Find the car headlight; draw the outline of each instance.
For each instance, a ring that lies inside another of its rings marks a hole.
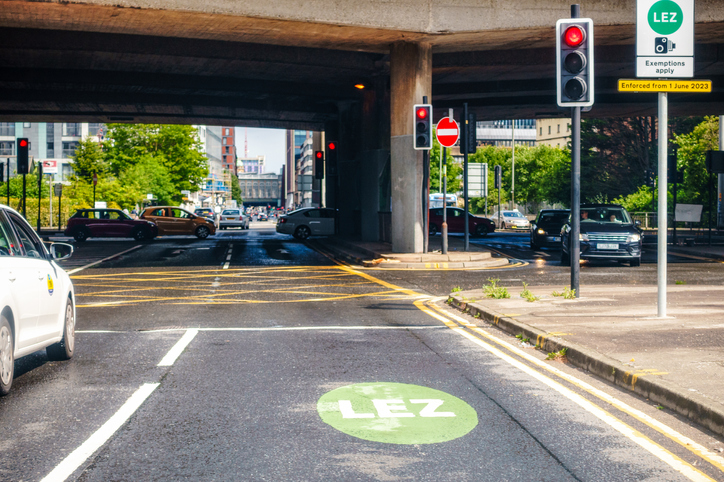
[[[639,234],[632,234],[628,236],[627,241],[628,242],[636,242],[640,241],[641,238]]]
[[[544,235],[546,234],[545,230],[541,229],[538,229],[537,232],[537,234]]]
[[[589,238],[587,234],[580,233],[579,236],[579,240],[582,241],[589,241]]]

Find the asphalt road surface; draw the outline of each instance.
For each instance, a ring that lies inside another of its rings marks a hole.
[[[495,270],[457,271],[368,270],[341,265],[290,237],[275,234],[271,223],[255,223],[250,230],[229,230],[203,241],[187,237],[165,237],[140,245],[131,241],[89,240],[67,264],[76,288],[78,310],[76,356],[68,362],[49,362],[42,351],[17,362],[13,392],[0,400],[0,422],[3,428],[0,480],[22,481],[335,480],[615,481],[724,480],[721,440],[638,397],[612,387],[560,361],[546,361],[543,354],[474,319],[446,309],[442,298],[452,287],[496,277],[509,283],[543,278],[564,283],[566,271],[548,257],[525,251],[518,237],[503,234],[482,240],[505,254],[527,260],[525,266]],[[651,265],[583,267],[581,279],[626,284],[651,279]],[[710,265],[686,261],[670,270],[699,279]]]

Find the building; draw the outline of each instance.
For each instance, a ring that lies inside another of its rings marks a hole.
[[[320,133],[302,130],[287,130],[287,158],[284,171],[285,175],[284,184],[284,204],[289,210],[304,206],[304,198],[308,199],[309,206],[311,207],[313,182],[313,150],[315,135],[321,140]]]
[[[253,157],[237,157],[236,163],[237,169],[237,174],[245,173],[249,173],[262,174],[265,172],[265,155]]]
[[[0,159],[4,156],[16,156],[16,138],[29,138],[29,156],[35,161],[55,161],[57,168],[57,173],[52,173],[54,182],[68,182],[72,172],[72,157],[81,140],[90,136],[101,141],[104,137],[105,126],[100,123],[27,123],[23,122],[9,123],[0,123]],[[15,160],[11,158],[11,174],[15,169]]]
[[[197,126],[202,149],[208,160],[209,171],[205,183],[200,193],[192,193],[188,199],[188,203],[200,206],[207,207],[223,206],[231,202],[231,182],[230,171],[224,167],[222,144],[222,127],[218,126]]]
[[[273,209],[282,206],[282,199],[283,193],[282,188],[283,174],[267,173],[258,174],[256,173],[239,173],[238,176],[243,202],[245,207],[255,206],[262,207],[269,207]]]
[[[536,143],[536,121],[533,119],[522,119],[518,120],[513,120],[479,121],[476,125],[477,138],[479,147],[489,145],[511,147],[513,144],[513,136],[516,145],[521,145],[534,146]],[[515,130],[513,133],[513,121],[515,124]]]
[[[221,144],[222,151],[221,156],[223,168],[228,171],[234,176],[237,174],[236,150],[235,139],[235,128],[233,127],[222,126],[221,131]]]
[[[567,148],[571,138],[571,118],[551,118],[549,119],[536,119],[536,143],[539,145],[547,145],[552,147]]]

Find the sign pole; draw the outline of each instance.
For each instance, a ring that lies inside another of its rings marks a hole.
[[[442,150],[443,170],[441,171],[442,175],[443,203],[443,220],[441,229],[442,245],[442,254],[447,254],[448,248],[448,236],[447,213],[447,202],[446,193],[447,187],[446,164],[446,156],[447,148],[443,146]]]
[[[668,124],[668,94],[662,91],[658,95],[658,110],[658,175],[659,179],[658,186],[658,234],[657,238],[658,248],[657,270],[658,286],[658,317],[665,318],[667,310],[667,294],[666,290],[667,270],[667,236],[668,232],[667,219],[667,158],[668,134],[667,130]]]
[[[23,217],[27,219],[26,214],[26,174],[22,174],[22,180],[23,178],[22,187],[22,209]]]
[[[468,112],[468,104],[464,102],[463,115],[463,127],[465,135],[462,137],[463,141],[461,144],[462,149],[464,153],[463,174],[463,184],[464,206],[465,217],[464,222],[464,251],[469,251],[469,224],[468,220],[469,212],[469,202],[468,197],[469,193],[468,176],[468,154],[469,136],[470,130]]]
[[[62,211],[62,187],[58,194],[59,207],[58,212],[58,229],[60,230],[62,226],[62,219],[61,215]]]
[[[38,208],[37,227],[36,231],[39,233],[40,232],[41,218],[41,204],[42,186],[43,168],[43,164],[41,160],[38,164],[38,179],[37,183],[38,187]]]
[[[6,192],[7,198],[7,205],[10,206],[10,160],[8,157],[7,162],[7,187],[6,185],[7,194]]]
[[[423,153],[423,208],[423,253],[429,253],[429,202],[430,180],[430,169],[429,150],[425,149]],[[428,98],[427,96],[423,96],[423,104],[427,104]]]

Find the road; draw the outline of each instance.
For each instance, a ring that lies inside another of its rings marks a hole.
[[[722,441],[639,398],[526,347],[499,331],[448,309],[441,298],[455,286],[479,284],[491,276],[510,284],[542,277],[563,285],[567,279],[553,252],[533,253],[524,249],[519,235],[499,234],[479,241],[528,262],[527,266],[486,271],[453,271],[367,270],[341,265],[288,236],[276,235],[271,223],[255,223],[249,231],[229,230],[203,241],[185,237],[165,237],[141,245],[128,241],[87,241],[68,264],[76,289],[78,310],[76,356],[69,362],[49,362],[43,351],[19,361],[12,393],[0,400],[0,420],[3,427],[1,480],[161,481],[194,480],[608,480],[724,480],[724,465],[701,456],[683,437],[711,450]],[[645,260],[641,268],[583,265],[581,279],[624,284],[655,281],[655,268]],[[682,259],[670,271],[697,281],[714,269],[711,264]],[[82,268],[119,253],[118,257]]]

